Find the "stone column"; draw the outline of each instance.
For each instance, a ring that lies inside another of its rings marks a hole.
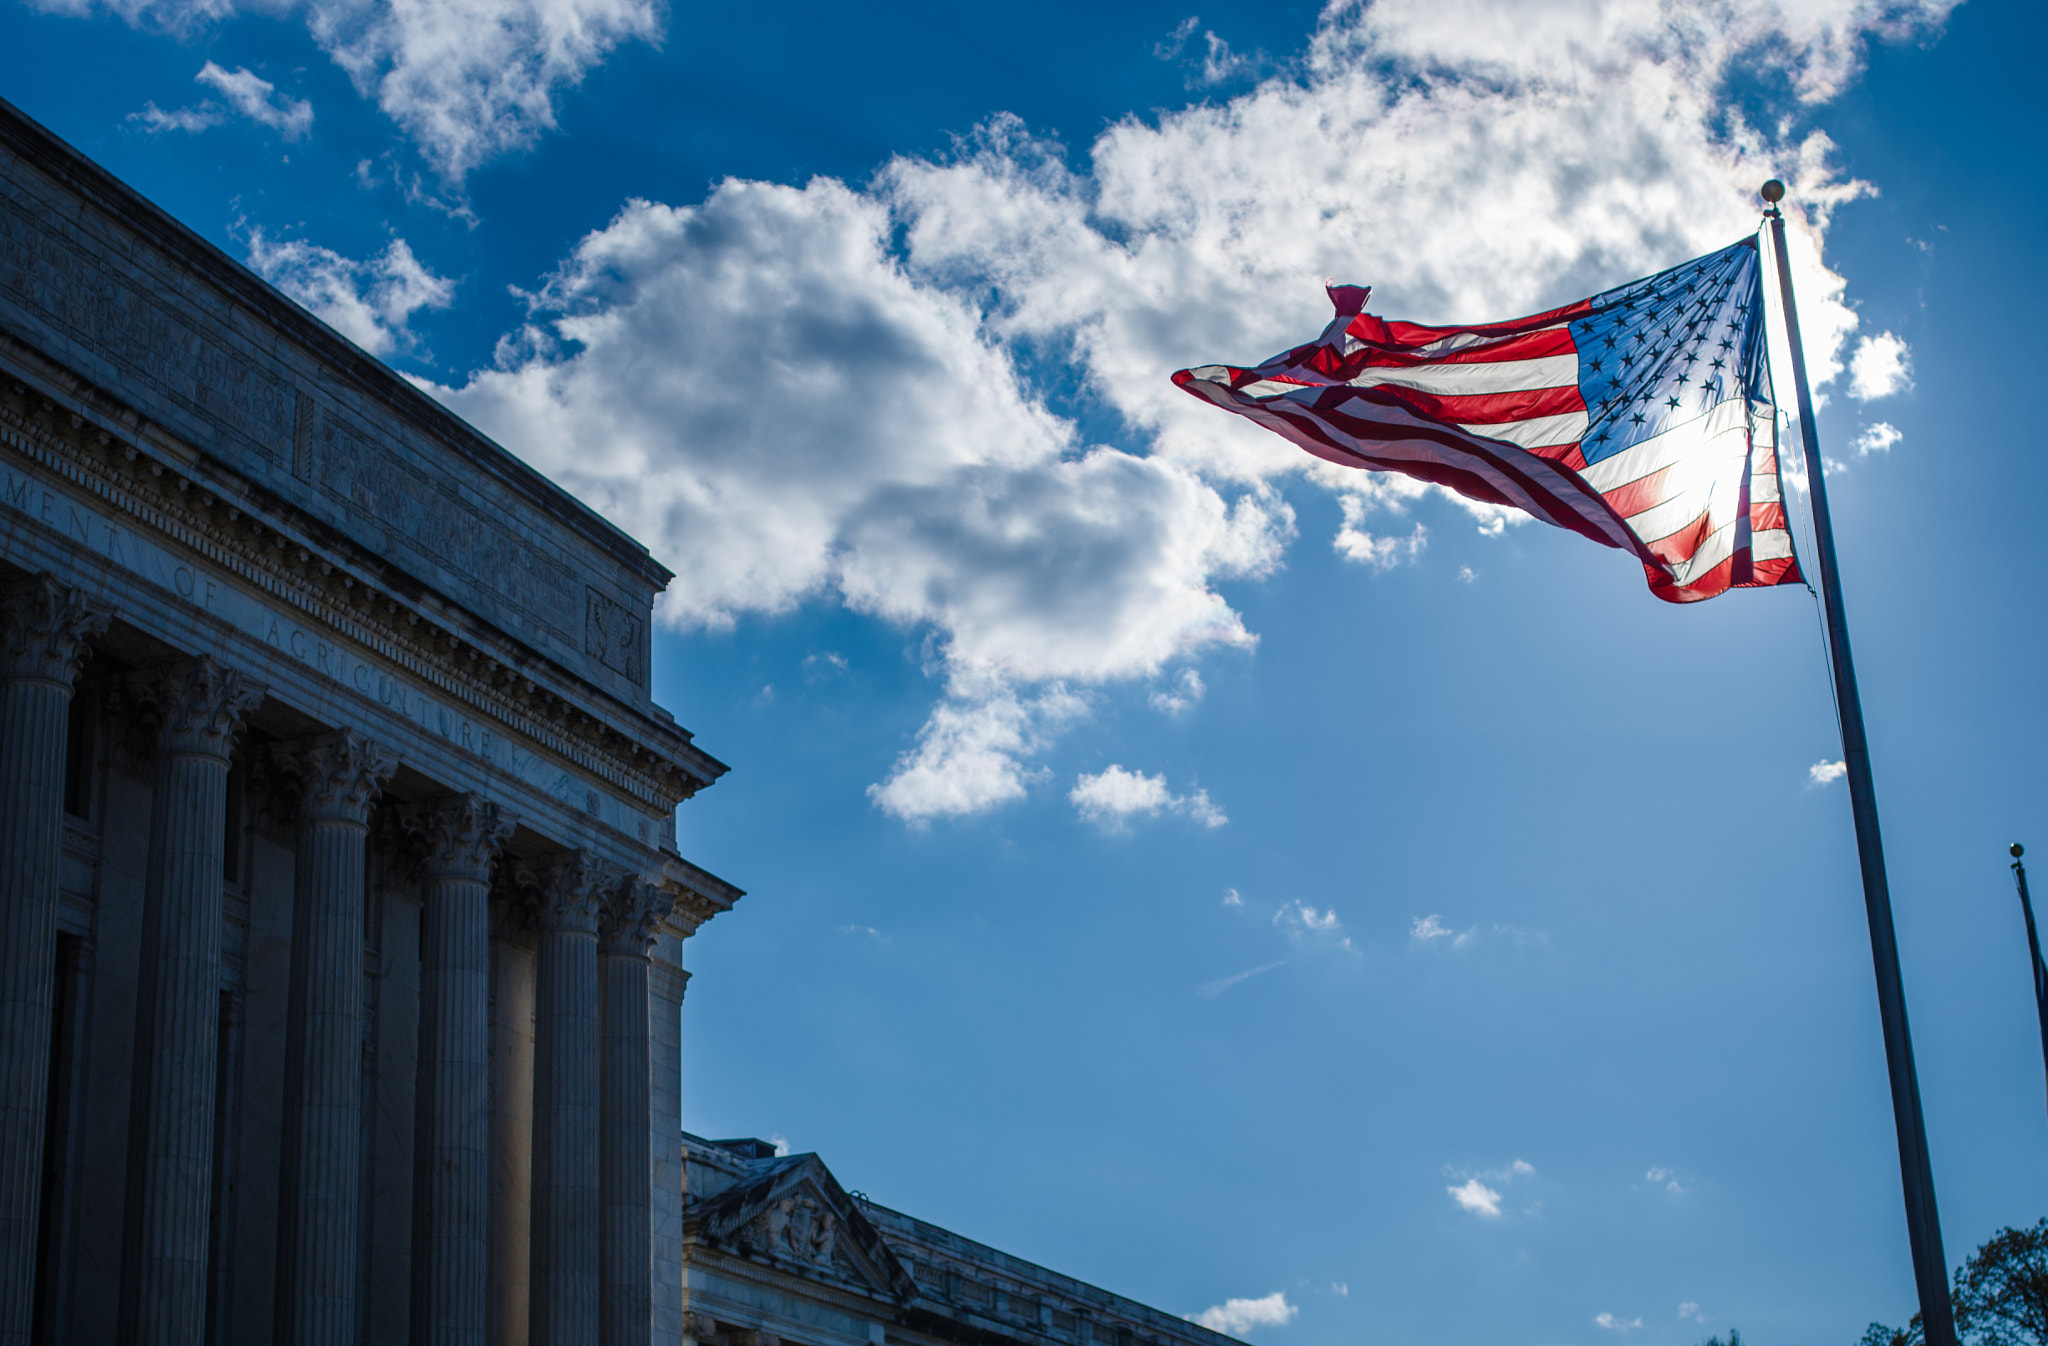
[[[533,1168],[534,1036],[536,969],[529,905],[520,894],[502,892],[495,903],[492,963],[490,1178],[491,1242],[489,1269],[489,1346],[528,1346],[529,1291],[531,1267],[531,1183]]]
[[[148,672],[137,681],[159,713],[135,1036],[121,1340],[134,1346],[199,1346],[205,1323],[219,1012],[226,790],[230,751],[243,714],[260,702],[264,691],[239,672],[204,656]]]
[[[675,902],[666,922],[674,930],[674,943],[658,946],[664,956],[650,960],[650,994],[651,1116],[654,1132],[650,1138],[653,1184],[651,1210],[653,1276],[651,1321],[653,1346],[683,1346],[693,1337],[687,1326],[682,1277],[683,1237],[683,1187],[686,1177],[682,1138],[681,1010],[690,974],[680,966],[687,940],[721,908],[686,888]]]
[[[108,617],[89,608],[79,593],[42,574],[16,582],[0,592],[0,1346],[27,1346],[32,1328],[53,1005],[68,710],[87,639],[103,630]]]
[[[366,850],[370,807],[398,762],[385,750],[352,730],[343,729],[313,741],[281,764],[301,782],[293,913],[292,963],[287,1022],[284,1130],[280,1184],[275,1341],[281,1346],[356,1346],[362,1146],[362,1002]]]
[[[600,1346],[649,1346],[651,1339],[651,1190],[649,956],[661,921],[674,899],[652,880],[634,878],[621,885],[602,913],[599,950],[601,1009],[600,1273],[601,1297]]]
[[[499,846],[514,826],[496,807],[469,793],[444,803],[428,820],[425,906],[422,925],[418,1115],[414,1176],[415,1222],[411,1336],[414,1346],[484,1346],[487,1311],[489,1040],[489,876]]]
[[[530,1340],[533,1346],[590,1346],[599,1336],[600,1127],[598,1098],[601,1081],[597,937],[602,875],[597,860],[580,850],[562,858],[547,876],[541,897],[537,1003]]]

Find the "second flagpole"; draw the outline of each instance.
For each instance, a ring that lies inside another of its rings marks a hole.
[[[1762,188],[1781,291],[1799,416],[1846,775],[1851,799],[1892,1096],[1909,1235],[1926,1346],[1958,1346],[1902,984],[1869,757],[1838,574],[1824,476],[1790,272],[1783,218],[1777,204],[1784,194],[1784,184],[1774,179]]]

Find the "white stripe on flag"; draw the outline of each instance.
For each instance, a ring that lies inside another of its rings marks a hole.
[[[1369,368],[1351,383],[1355,386],[1394,385],[1442,395],[1472,395],[1576,386],[1579,377],[1577,355],[1561,355],[1508,361]]]

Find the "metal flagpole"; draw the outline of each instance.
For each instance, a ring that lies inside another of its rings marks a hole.
[[[2048,1067],[2048,966],[2043,961],[2022,858],[2024,848],[2018,843],[2012,843],[2010,853],[2014,858],[2012,866],[2024,915],[2043,1043],[2044,1067]]]
[[[1868,751],[1839,580],[1823,470],[1789,266],[1782,213],[1777,207],[1785,186],[1774,178],[1762,187],[1779,278],[1801,429],[1847,782],[1850,791],[1893,1103],[1908,1226],[1926,1346],[1958,1346],[1903,992]]]

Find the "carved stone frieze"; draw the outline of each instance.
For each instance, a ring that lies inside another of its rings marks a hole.
[[[73,685],[87,653],[87,642],[104,631],[110,616],[87,602],[83,594],[46,574],[26,577],[0,589],[0,680],[35,680]]]
[[[207,755],[228,759],[245,714],[261,703],[267,689],[241,671],[205,655],[137,673],[131,685],[147,699],[156,714],[158,752],[176,755]]]
[[[653,880],[634,875],[621,883],[613,890],[601,913],[600,952],[608,954],[628,954],[645,958],[651,951],[661,923],[674,902],[674,895]]]
[[[425,844],[424,869],[429,876],[449,876],[487,882],[500,846],[516,827],[516,819],[474,793],[463,792],[445,800],[420,821],[420,834]]]
[[[771,1202],[729,1237],[746,1247],[771,1257],[836,1270],[835,1254],[839,1237],[838,1221],[811,1193],[800,1189]]]
[[[352,729],[343,728],[304,742],[275,747],[271,753],[281,773],[297,783],[300,815],[307,820],[336,819],[365,824],[384,783],[395,772],[400,760],[385,748]]]

